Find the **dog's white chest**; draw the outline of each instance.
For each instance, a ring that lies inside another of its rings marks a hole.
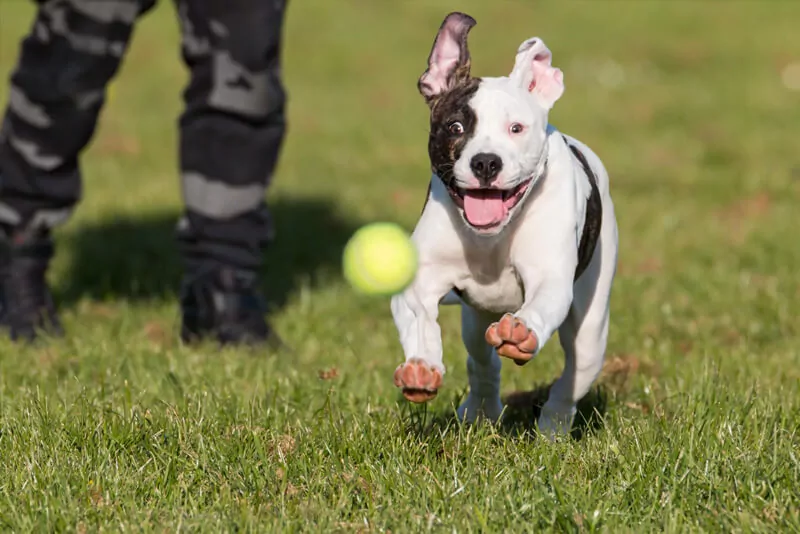
[[[486,277],[468,277],[458,282],[456,286],[460,293],[463,300],[475,308],[491,312],[500,313],[513,312],[520,308],[524,299],[524,288],[516,272],[511,266],[507,266],[494,276]]]

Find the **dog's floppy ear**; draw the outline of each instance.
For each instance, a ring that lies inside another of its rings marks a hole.
[[[534,95],[547,110],[551,109],[554,104],[562,95],[564,91],[563,74],[560,69],[551,66],[552,54],[540,37],[533,37],[523,42],[519,47],[516,55],[514,67],[510,75],[511,79]]]
[[[471,28],[476,25],[476,21],[468,15],[458,12],[452,12],[445,18],[438,32],[428,59],[428,68],[419,79],[418,84],[419,90],[429,104],[437,96],[469,78],[470,74],[470,57],[467,44],[467,37]]]

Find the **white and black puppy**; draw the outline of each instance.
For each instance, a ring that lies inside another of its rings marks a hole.
[[[406,359],[395,371],[394,381],[409,401],[424,402],[435,397],[445,371],[440,328],[437,321],[439,304],[462,305],[462,338],[468,353],[469,396],[458,410],[459,417],[470,422],[482,416],[496,421],[501,415],[499,355],[522,365],[538,353],[557,329],[565,357],[565,369],[551,390],[538,422],[539,430],[551,436],[570,431],[578,400],[586,394],[601,371],[606,347],[609,318],[609,296],[616,270],[618,237],[607,173],[599,158],[584,144],[559,132],[548,123],[548,112],[564,91],[562,72],[551,65],[552,54],[539,37],[530,38],[519,46],[512,72],[506,77],[471,78],[467,36],[476,20],[462,13],[450,13],[441,25],[418,87],[430,108],[429,154],[433,172],[424,209],[412,238],[419,252],[419,270],[410,288],[392,298],[391,307]]]

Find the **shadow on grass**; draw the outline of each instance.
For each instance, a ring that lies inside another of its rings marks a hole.
[[[115,218],[81,227],[60,237],[60,244],[70,259],[65,278],[56,290],[56,298],[63,304],[69,305],[82,298],[102,300],[109,299],[144,300],[177,298],[182,270],[175,239],[175,226],[179,212],[165,212],[137,217]],[[277,234],[266,253],[263,281],[266,295],[272,308],[282,308],[301,284],[315,285],[324,273],[338,270],[343,246],[359,225],[357,221],[345,220],[338,215],[334,204],[322,200],[281,198],[269,203]]]
[[[530,390],[512,392],[504,397],[505,411],[500,427],[501,432],[511,437],[534,438],[537,421],[553,383],[538,386]],[[586,396],[579,401],[576,415],[571,434],[574,439],[579,440],[602,427],[608,404],[608,393],[602,383],[594,386]],[[455,398],[449,411],[436,414],[430,414],[423,410],[411,410],[407,428],[410,433],[424,439],[440,435],[447,430],[461,424],[457,419],[454,412],[463,399]]]

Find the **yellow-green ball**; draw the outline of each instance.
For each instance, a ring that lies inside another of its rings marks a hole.
[[[409,236],[403,228],[393,223],[381,222],[366,225],[355,232],[345,247],[343,257],[343,269],[346,280],[358,291],[363,294],[387,296],[402,292],[414,279],[417,269],[417,251]]]

